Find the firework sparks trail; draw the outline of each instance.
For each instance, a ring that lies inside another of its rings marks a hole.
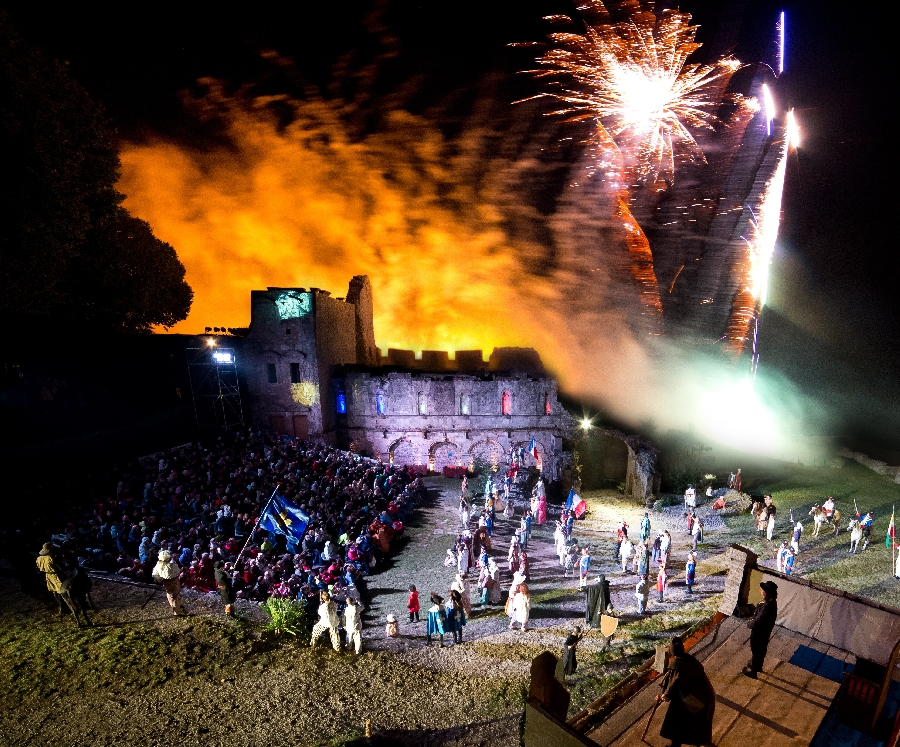
[[[738,354],[743,350],[753,324],[754,348],[751,365],[754,370],[759,356],[756,350],[758,331],[757,321],[762,308],[767,302],[770,267],[779,229],[781,209],[789,148],[792,142],[786,126],[781,139],[772,145],[777,161],[774,172],[764,187],[756,204],[747,204],[750,229],[747,235],[741,237],[747,244],[747,259],[741,286],[735,295],[728,335],[731,349]]]
[[[786,40],[786,24],[785,13],[783,10],[780,15],[780,19],[778,25],[778,35],[779,33],[778,48],[777,63],[779,76],[784,72],[785,66]]]
[[[563,77],[551,83],[551,90],[541,93],[537,97],[553,97],[565,105],[551,114],[571,115],[571,120],[592,119],[613,138],[624,157],[631,176],[641,181],[655,181],[662,173],[674,178],[676,156],[703,162],[705,158],[689,128],[713,129],[717,121],[715,110],[721,102],[724,87],[740,64],[734,57],[726,57],[705,65],[687,63],[688,57],[702,45],[694,41],[698,26],[690,26],[691,15],[674,10],[665,10],[658,14],[644,10],[632,13],[625,22],[588,24],[584,34],[554,33],[549,38],[556,45],[536,60],[543,68],[529,72],[538,77]],[[607,21],[610,16],[601,0],[589,0],[582,8]]]

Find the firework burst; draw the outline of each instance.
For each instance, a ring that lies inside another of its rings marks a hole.
[[[608,132],[622,153],[630,176],[641,181],[654,181],[662,174],[674,179],[675,158],[706,161],[689,128],[712,129],[717,121],[716,111],[729,78],[741,65],[734,57],[726,57],[706,65],[688,64],[687,60],[701,45],[694,40],[698,26],[690,26],[691,15],[674,10],[664,10],[657,14],[647,10],[631,13],[625,21],[613,23],[602,0],[588,0],[582,8],[601,20],[598,24],[586,24],[585,34],[555,33],[549,37],[554,46],[537,59],[540,69],[529,71],[536,76],[553,78],[548,91],[537,95],[556,99],[565,104],[552,114],[570,115],[571,120],[595,119],[599,129]]]

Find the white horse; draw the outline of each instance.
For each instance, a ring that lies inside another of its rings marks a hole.
[[[836,508],[833,512],[830,518],[825,510],[816,503],[810,511],[808,515],[813,517],[814,521],[814,530],[811,536],[814,538],[818,536],[823,524],[828,523],[834,527],[834,535],[837,536],[839,532],[841,516],[840,512]]]
[[[860,521],[857,519],[852,519],[848,525],[848,530],[850,533],[850,547],[848,550],[849,553],[855,553],[857,550],[859,541],[863,538],[863,532]]]

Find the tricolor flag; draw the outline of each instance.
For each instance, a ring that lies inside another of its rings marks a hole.
[[[585,512],[587,507],[586,503],[579,495],[575,494],[572,501],[572,507],[576,518],[580,518]]]
[[[310,518],[297,506],[275,492],[263,511],[259,521],[259,527],[267,530],[271,533],[284,535],[287,540],[287,550],[292,553],[297,552],[297,547],[305,532]]]
[[[885,542],[885,547],[889,549],[891,541],[895,538],[895,518],[893,510],[892,514],[886,537]]]
[[[537,446],[534,437],[532,437],[529,446],[529,450],[533,456],[535,460],[539,460],[539,454]]]

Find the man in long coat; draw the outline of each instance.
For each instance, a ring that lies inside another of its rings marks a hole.
[[[748,626],[751,630],[750,639],[751,659],[741,672],[746,676],[755,679],[762,669],[767,650],[768,644],[777,616],[777,585],[771,581],[764,581],[760,585],[763,596],[763,601],[756,608],[753,619],[748,622]]]
[[[691,655],[686,653],[681,639],[675,636],[669,646],[670,658],[665,675],[662,679],[661,686],[664,692],[656,698],[669,703],[660,732],[660,736],[671,740],[672,745],[706,745],[712,743],[712,727],[715,705],[715,693],[702,665]]]
[[[578,642],[584,637],[580,626],[574,626],[573,630],[567,637],[564,644],[564,649],[562,661],[564,675],[569,676],[575,673],[577,669],[576,651]]]

